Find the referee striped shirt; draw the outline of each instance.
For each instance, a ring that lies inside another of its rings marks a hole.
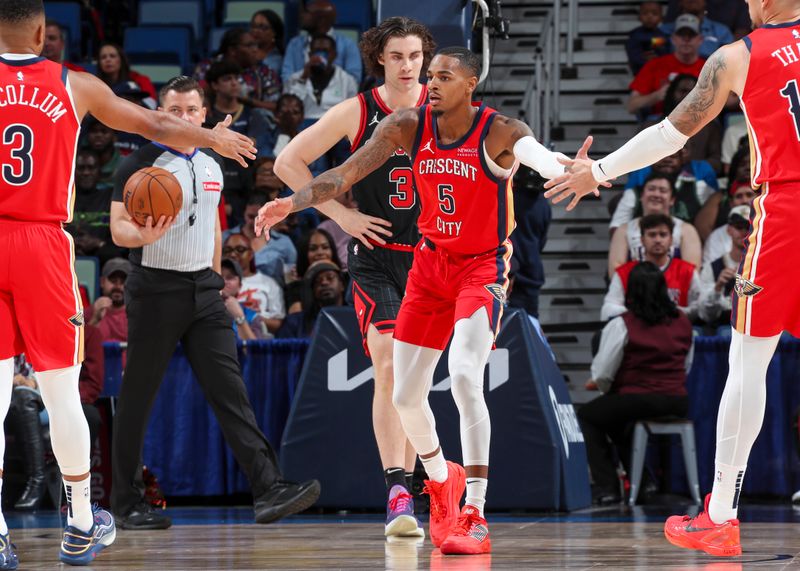
[[[123,202],[124,186],[132,174],[139,169],[153,166],[162,168],[172,173],[179,181],[183,190],[183,205],[173,225],[162,238],[152,244],[131,250],[130,259],[132,263],[146,267],[185,272],[201,270],[212,267],[217,210],[223,185],[223,176],[220,164],[221,158],[211,150],[197,148],[190,156],[156,143],[149,143],[124,159],[116,172],[113,201]]]

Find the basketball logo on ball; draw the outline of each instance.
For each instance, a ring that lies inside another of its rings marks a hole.
[[[124,205],[131,218],[138,224],[144,226],[149,216],[153,218],[153,225],[157,224],[161,216],[168,218],[177,216],[183,205],[183,192],[179,182],[173,174],[161,167],[146,167],[135,172],[128,180],[125,185],[123,199]]]

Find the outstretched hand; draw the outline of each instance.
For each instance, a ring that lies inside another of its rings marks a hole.
[[[269,241],[269,229],[287,217],[292,211],[293,204],[291,198],[278,198],[268,202],[260,208],[254,223],[256,236],[260,236],[263,234],[265,239]]]
[[[593,141],[593,136],[588,136],[577,153],[574,160],[558,158],[559,162],[565,165],[565,173],[546,182],[543,187],[548,190],[544,193],[545,198],[552,198],[552,202],[556,204],[574,195],[572,199],[565,209],[569,211],[575,208],[581,198],[589,194],[599,195],[599,187],[610,187],[611,183],[595,181],[591,169],[593,162],[588,156],[588,151]]]
[[[255,159],[257,150],[250,138],[229,129],[232,122],[232,117],[229,113],[223,121],[216,124],[213,129],[216,141],[212,147],[214,151],[225,157],[233,159],[245,168],[247,168],[246,158]]]

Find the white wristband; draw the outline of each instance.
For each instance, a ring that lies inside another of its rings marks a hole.
[[[560,157],[566,158],[564,155],[550,151],[542,145],[532,136],[526,136],[519,139],[514,145],[513,150],[515,157],[523,164],[535,170],[543,177],[547,179],[552,179],[564,173],[564,166],[556,160]]]
[[[597,182],[603,182],[650,165],[682,149],[689,137],[678,131],[668,119],[664,119],[661,123],[652,126],[640,132],[617,150],[592,164],[592,174]]]

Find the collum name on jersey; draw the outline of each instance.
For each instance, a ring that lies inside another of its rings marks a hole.
[[[0,108],[12,105],[22,105],[37,109],[48,116],[54,124],[67,112],[67,107],[61,102],[59,98],[49,92],[44,92],[40,93],[40,89],[36,87],[31,88],[23,84],[19,85],[9,84],[10,85],[0,86]]]

